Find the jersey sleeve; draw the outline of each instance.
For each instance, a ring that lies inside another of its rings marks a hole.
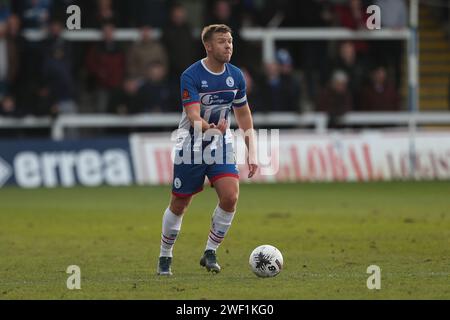
[[[246,88],[246,84],[245,79],[241,71],[239,71],[238,78],[238,91],[233,102],[233,107],[241,107],[247,104]]]
[[[181,91],[182,103],[183,107],[187,107],[200,101],[199,96],[198,90],[196,86],[193,78],[189,75],[185,73],[181,77]]]

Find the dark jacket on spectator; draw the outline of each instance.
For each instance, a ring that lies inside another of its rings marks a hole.
[[[263,103],[262,108],[258,108],[258,111],[271,112],[289,111],[298,112],[299,110],[299,101],[300,87],[293,77],[284,75],[280,75],[277,80],[273,80],[271,81],[266,79],[262,86],[262,97],[261,102]]]
[[[162,42],[169,54],[169,71],[170,77],[178,79],[184,70],[197,60],[198,56],[198,49],[200,44],[192,36],[192,31],[189,25],[177,26],[171,24],[163,30],[162,37]]]
[[[49,88],[51,100],[55,103],[66,100],[72,100],[74,95],[74,85],[72,67],[72,44],[60,37],[49,37],[44,43],[44,51],[43,72],[42,70],[44,84]]]
[[[338,122],[340,117],[353,109],[353,103],[352,96],[349,90],[342,92],[338,92],[334,90],[330,87],[326,87],[326,88],[322,90],[317,99],[316,107],[317,111],[326,112],[329,117],[329,127],[335,127],[339,125]]]
[[[378,88],[372,85],[364,88],[361,93],[360,100],[360,105],[361,111],[398,111],[400,107],[400,98],[398,93],[393,84],[387,83],[386,85],[378,87]]]

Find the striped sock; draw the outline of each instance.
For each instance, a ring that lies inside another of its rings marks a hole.
[[[168,207],[163,215],[162,232],[161,238],[160,257],[173,257],[173,247],[181,228],[182,220],[182,216],[178,216],[173,213]]]
[[[212,219],[211,227],[208,238],[205,250],[212,250],[216,251],[219,246],[223,240],[225,236],[231,225],[235,212],[227,212],[222,209],[218,206],[217,206],[214,212]]]

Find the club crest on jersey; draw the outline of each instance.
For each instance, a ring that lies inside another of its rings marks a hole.
[[[226,79],[226,83],[228,86],[229,87],[233,87],[234,85],[234,80],[231,76]]]
[[[174,179],[174,187],[177,189],[181,188],[182,184],[181,180],[177,177],[177,178]]]

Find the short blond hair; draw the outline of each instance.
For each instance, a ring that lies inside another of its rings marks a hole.
[[[228,26],[224,24],[212,24],[214,25],[210,25],[203,28],[201,35],[202,42],[205,43],[209,41],[215,33],[228,33],[232,34],[232,29]]]

